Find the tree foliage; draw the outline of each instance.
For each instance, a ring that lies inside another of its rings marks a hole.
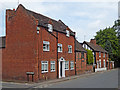
[[[118,57],[118,39],[116,35],[118,33],[116,33],[114,28],[109,28],[111,27],[104,29],[105,30],[101,30],[95,33],[98,35],[95,36],[96,42],[96,43],[100,45],[107,51],[108,51],[110,59],[113,60],[117,59],[115,58]]]
[[[89,64],[93,64],[94,58],[91,50],[86,49],[87,53],[87,63]]]

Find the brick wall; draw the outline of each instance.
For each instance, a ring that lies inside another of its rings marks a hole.
[[[34,77],[34,81],[37,81],[38,79],[42,80],[49,79],[53,79],[57,78],[57,39],[46,30],[45,28],[41,27],[40,28],[39,36],[37,33],[37,29],[36,31],[37,25],[37,20],[33,17],[27,14],[23,7],[19,7],[16,11],[8,10],[6,12],[6,47],[2,52],[2,75],[4,80],[27,80],[27,77],[26,72],[33,72],[35,73]],[[73,61],[74,61],[74,70],[70,70],[70,62],[69,63],[69,70],[65,71],[66,72],[65,76],[68,76],[75,75],[75,64],[74,41],[74,36],[67,37],[66,34],[60,33],[58,33],[58,43],[61,43],[63,46],[63,51],[62,53],[58,53],[58,59],[62,57],[67,61]],[[41,73],[41,61],[48,61],[48,72],[44,73]],[[48,52],[43,51],[43,41],[49,41],[50,43],[50,51]],[[50,62],[51,61],[55,61],[55,68],[56,68],[55,72],[51,72],[50,67],[51,69]],[[68,53],[68,45],[72,45],[72,53]],[[57,33],[55,31],[51,34],[53,34],[57,37]],[[31,76],[30,79],[31,81]]]
[[[63,51],[58,53],[58,58],[59,60],[62,56],[66,61],[69,61],[69,70],[66,70],[65,72],[65,76],[68,76],[75,75],[75,58],[74,47],[75,49],[74,41],[74,39],[75,41],[74,36],[67,37],[66,34],[58,33],[58,43],[61,43],[63,48],[62,47]],[[70,70],[70,61],[74,61],[74,70]],[[68,53],[68,45],[72,45],[72,53]],[[58,65],[58,67],[59,67],[59,66]]]
[[[101,57],[99,57],[99,52],[96,52],[96,69],[97,67],[97,61],[101,60],[101,68],[104,68],[104,62],[103,62],[105,59],[105,64],[108,64],[106,63],[108,59],[107,54],[108,53],[105,53],[105,57],[103,57],[103,52],[101,52]]]
[[[2,73],[3,79],[12,80],[10,79],[19,80],[27,80],[26,76],[26,72],[35,72],[34,79],[35,80],[39,79],[38,78],[38,72],[37,74],[38,68],[37,70],[38,65],[38,61],[36,55],[37,57],[37,42],[36,44],[37,39],[36,34],[37,36],[36,29],[36,21],[27,14],[25,10],[21,7],[17,9],[16,13],[14,13],[8,10],[6,12],[6,47],[2,53]],[[12,13],[14,17],[11,17],[11,13]]]
[[[40,80],[43,80],[47,78],[48,79],[53,79],[57,78],[57,39],[47,31],[47,29],[41,27],[40,32],[38,36],[39,40],[38,43],[39,41],[39,50],[38,48],[39,52],[39,63],[40,65],[39,70]],[[41,69],[41,61],[48,61],[48,72],[46,73],[40,73],[42,72]],[[43,41],[49,41],[50,43],[50,51],[43,51]],[[56,68],[55,72],[51,72],[50,60],[51,61],[55,61],[55,68]],[[56,35],[56,32],[53,32],[54,35]]]
[[[86,53],[84,53],[84,58],[81,59],[81,52],[76,52],[76,70],[77,74],[82,74],[86,72],[89,68],[88,66],[87,68],[87,65],[86,62],[87,64],[86,59]]]

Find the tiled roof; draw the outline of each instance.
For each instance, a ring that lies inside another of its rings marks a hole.
[[[5,48],[5,43],[6,37],[4,36],[5,37],[0,37],[0,48]]]
[[[77,40],[75,41],[76,45],[76,51],[79,51],[86,52],[86,51],[78,41]]]
[[[92,43],[84,41],[83,43],[85,43],[95,51],[98,51],[107,53],[107,51],[101,47],[101,46],[96,44],[95,46],[93,43]]]
[[[30,10],[27,9],[22,5],[21,4],[17,7],[21,7],[20,6],[24,8],[27,12],[30,16],[31,15],[36,19],[38,19],[38,25],[46,27],[48,27],[48,23],[50,19],[52,21],[53,29],[60,32],[66,33],[66,30],[68,26],[67,26],[60,20],[57,21],[48,17],[41,14],[39,14]],[[73,35],[75,35],[75,33],[71,30],[70,29],[70,34]]]

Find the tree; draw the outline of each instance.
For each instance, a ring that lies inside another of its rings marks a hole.
[[[96,43],[100,45],[107,51],[108,51],[110,59],[115,61],[118,56],[119,56],[118,53],[118,45],[119,47],[118,43],[118,39],[116,35],[118,33],[116,33],[114,28],[109,28],[111,27],[104,29],[105,30],[101,30],[95,33],[98,35],[95,36],[96,42]]]
[[[91,50],[86,49],[87,53],[87,63],[89,64],[93,64],[94,58]]]
[[[118,54],[116,58],[117,58],[116,62],[117,66],[119,66],[120,68],[120,20],[118,20],[120,19],[116,20],[114,25],[113,26],[113,27],[116,31],[117,32],[118,44]]]

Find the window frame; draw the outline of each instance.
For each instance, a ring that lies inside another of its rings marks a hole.
[[[70,61],[70,70],[74,70],[74,61]],[[72,65],[73,65],[73,66],[72,67]]]
[[[103,62],[104,64],[104,69],[106,67],[106,63],[104,58]]]
[[[55,61],[50,61],[50,65],[51,67],[50,68],[51,72],[55,72]],[[54,65],[54,68],[51,66]],[[53,64],[53,62],[54,62],[54,63]],[[54,69],[54,70],[53,71],[53,69]]]
[[[62,52],[64,50],[62,48],[62,44],[60,43],[58,43],[57,46],[58,52]],[[60,48],[62,49],[59,49]]]
[[[53,25],[52,24],[48,24],[48,30],[49,32],[53,32]]]
[[[68,45],[68,53],[72,53],[72,45]],[[70,50],[71,50],[71,51],[70,52]]]
[[[50,51],[50,42],[48,41],[43,41],[43,51]],[[44,47],[44,45],[45,45],[45,46]]]
[[[48,61],[41,61],[41,73],[47,73],[48,72]],[[44,66],[44,72],[42,69],[42,65],[44,65],[43,68]],[[45,70],[45,66],[46,64],[47,66],[47,70]]]
[[[84,59],[84,52],[81,52],[81,59]]]
[[[99,63],[100,67],[99,65],[100,69],[102,67],[101,64],[102,66],[101,60],[100,58]]]
[[[105,58],[105,53],[103,53],[103,57]]]
[[[69,61],[65,61],[65,70],[69,70]],[[68,67],[66,69],[66,64]]]
[[[70,37],[70,31],[68,30],[66,30],[66,36],[69,37]]]
[[[99,52],[99,57],[101,57],[101,52]]]

